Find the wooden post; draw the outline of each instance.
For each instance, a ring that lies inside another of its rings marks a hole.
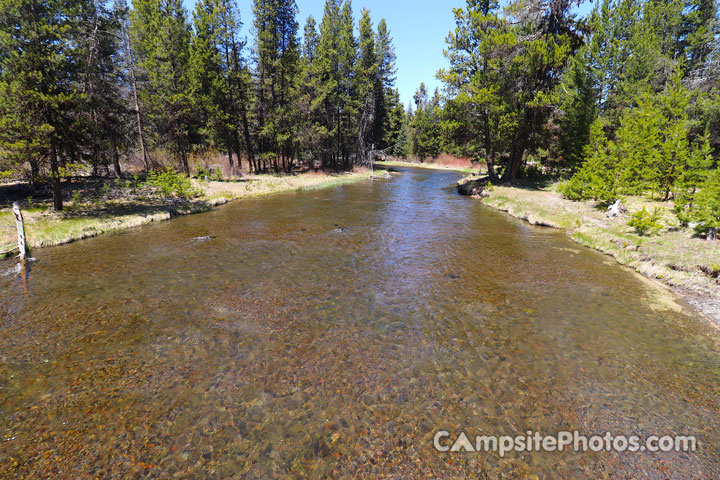
[[[18,245],[21,259],[24,260],[26,256],[26,242],[24,224],[23,217],[18,202],[14,202],[12,209],[16,219],[17,232],[18,238]]]

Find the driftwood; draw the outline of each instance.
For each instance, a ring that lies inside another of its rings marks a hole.
[[[458,183],[458,191],[461,195],[472,196],[483,196],[485,188],[486,188],[490,181],[490,177],[488,175],[487,177],[477,178],[473,178],[469,177],[461,179]]]
[[[12,210],[15,216],[17,229],[19,255],[22,260],[24,260],[26,256],[26,241],[23,217],[18,202],[13,202]]]
[[[627,212],[627,208],[619,198],[614,204],[609,207],[606,212],[606,216],[609,218],[613,218],[621,216]]]

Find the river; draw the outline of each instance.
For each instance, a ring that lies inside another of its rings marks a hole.
[[[194,215],[63,246],[37,250],[26,293],[10,259],[0,263],[0,477],[5,478],[358,478],[612,478],[661,479],[720,478],[720,333],[669,293],[598,253],[572,243],[561,231],[531,226],[455,193],[456,172],[405,169],[393,178],[235,202],[206,214]],[[635,435],[695,435],[699,444],[696,452],[581,452],[441,453],[432,442],[441,429],[456,435],[524,435],[528,432]]]

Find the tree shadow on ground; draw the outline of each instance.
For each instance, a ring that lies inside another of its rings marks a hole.
[[[552,184],[556,183],[558,179],[554,177],[542,176],[543,177],[525,178],[517,179],[504,185],[525,190],[533,190],[537,191],[544,190],[551,186]]]
[[[168,212],[172,215],[178,215],[184,213],[211,210],[212,204],[205,200],[156,199],[151,201],[135,201],[124,203],[106,203],[98,205],[89,206],[83,205],[80,209],[69,208],[60,213],[63,219],[97,218],[120,217],[132,215],[137,215],[150,216],[155,214]]]

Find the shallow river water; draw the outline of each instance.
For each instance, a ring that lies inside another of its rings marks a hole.
[[[455,193],[456,173],[409,169],[391,179],[235,202],[214,211],[36,252],[27,295],[9,260],[0,263],[0,478],[341,478],[720,479],[720,333],[666,292],[596,252],[576,246],[559,231],[531,226]],[[576,430],[585,435],[695,435],[697,451],[660,453],[577,452],[439,453],[433,446],[434,435],[442,429],[456,435],[524,435],[528,430],[546,435]]]

